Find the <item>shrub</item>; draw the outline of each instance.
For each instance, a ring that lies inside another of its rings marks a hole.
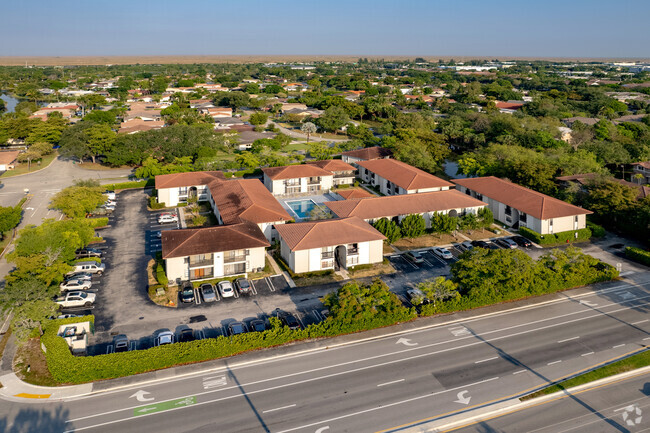
[[[86,219],[86,220],[92,228],[104,227],[107,226],[109,221],[107,217],[101,217],[99,218],[90,218]]]
[[[165,203],[158,203],[157,198],[157,197],[154,193],[149,199],[149,208],[154,210],[161,209],[165,207],[166,207]]]
[[[156,267],[156,278],[159,284],[163,286],[167,286],[169,283],[164,267],[163,263],[158,263]]]
[[[203,215],[196,215],[198,216],[194,216],[192,220],[192,224],[195,226],[201,226],[205,224],[207,220],[207,217]]]
[[[519,232],[521,235],[540,245],[552,245],[581,241],[585,241],[591,238],[592,234],[591,230],[588,228],[566,231],[553,234],[548,234],[542,235],[526,227],[520,227]]]
[[[386,218],[381,218],[374,223],[372,226],[386,237],[389,243],[393,243],[400,239],[402,236],[401,230],[394,221],[390,220]]]
[[[149,179],[137,181],[131,181],[127,182],[110,184],[103,185],[101,186],[107,190],[116,190],[133,189],[151,187],[155,185],[155,178],[149,178]]]
[[[633,247],[626,247],[625,252],[627,257],[640,263],[650,266],[650,251],[646,251],[639,248]]]
[[[593,238],[594,237],[598,237],[596,238],[604,237],[606,233],[605,229],[601,226],[597,224],[588,221],[586,225],[591,230]]]
[[[400,228],[403,236],[407,238],[415,238],[420,236],[424,234],[426,229],[426,224],[424,219],[422,215],[416,214],[410,214],[404,218],[401,222]]]
[[[101,264],[101,258],[97,257],[87,257],[89,258],[76,259],[73,261],[73,265],[74,264],[82,262],[87,262],[91,261]]]

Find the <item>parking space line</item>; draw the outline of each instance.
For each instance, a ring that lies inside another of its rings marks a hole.
[[[137,349],[137,342],[135,341],[131,341],[130,344],[130,348],[129,350],[133,351]]]
[[[423,259],[423,262],[432,267],[434,266],[434,265],[430,263],[430,262],[425,259]]]
[[[440,258],[435,254],[432,254],[434,257],[436,259],[445,266],[447,266],[447,262]]]
[[[267,283],[269,285],[269,289],[273,292],[275,292],[275,288],[271,280],[270,281],[270,277],[266,277]]]
[[[312,310],[312,311],[314,315],[319,321],[323,321],[324,319],[320,313],[316,310]]]
[[[106,349],[106,354],[110,354],[114,352],[114,348],[113,345],[108,345]]]
[[[252,279],[251,281],[250,279],[251,288],[251,292],[252,290],[253,295],[257,295],[258,293],[255,286]]]
[[[199,292],[198,288],[193,288],[195,299],[195,303],[196,305],[200,305],[202,302],[200,298]]]

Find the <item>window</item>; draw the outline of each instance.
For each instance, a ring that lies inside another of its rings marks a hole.
[[[579,224],[579,218],[576,214],[576,216],[574,216],[574,230],[578,230]]]
[[[292,179],[288,179],[284,181],[284,184],[287,185],[292,186],[296,185],[300,185],[300,180],[299,178],[296,178]]]
[[[549,219],[549,233],[553,234],[553,219]]]
[[[326,259],[333,258],[334,256],[334,247],[323,247],[321,250],[321,257],[322,259]]]
[[[354,255],[358,255],[358,244],[356,243],[352,244],[349,244],[347,250],[347,255],[349,256]]]
[[[482,194],[478,194],[477,192],[476,197],[478,200],[482,200],[483,198]]]
[[[231,264],[228,264],[224,266],[224,275],[233,275],[242,274],[246,272],[246,263],[235,263]]]
[[[293,194],[300,193],[301,191],[301,187],[299,186],[287,186],[285,190],[286,194]]]
[[[322,260],[321,263],[321,269],[326,269],[335,267],[334,266],[334,261],[333,259],[329,259],[327,260]]]
[[[527,223],[527,214],[526,214],[522,212],[521,214],[520,212],[520,221],[525,223],[526,221]]]
[[[505,214],[508,215],[512,215],[512,209],[508,206],[506,204],[505,210]]]
[[[179,187],[178,194],[179,192],[179,196],[183,196],[187,195],[188,191],[188,187]]]
[[[465,193],[466,195],[470,195],[471,197],[471,193],[469,189],[465,189]]]

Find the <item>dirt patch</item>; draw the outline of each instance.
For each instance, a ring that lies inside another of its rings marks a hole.
[[[48,368],[46,359],[41,347],[39,338],[34,338],[29,340],[17,349],[13,364],[14,371],[18,377],[28,383],[40,386],[56,386],[60,384],[52,378]]]
[[[509,236],[511,234],[507,232],[494,226],[499,232],[499,234],[495,234],[495,233],[485,229],[462,232],[464,236],[468,237],[473,240],[481,240],[498,237]]]
[[[348,270],[350,277],[355,278],[359,278],[375,276],[395,273],[396,271],[388,260],[384,258],[383,263],[379,264],[374,264],[371,266],[363,269],[363,264],[361,269],[354,269]]]
[[[396,246],[401,251],[431,247],[441,245],[448,245],[453,243],[462,242],[467,240],[459,236],[455,236],[448,234],[429,234],[416,238],[404,238],[399,240],[392,245]]]

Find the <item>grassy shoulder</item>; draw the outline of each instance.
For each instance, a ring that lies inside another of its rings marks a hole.
[[[5,171],[0,177],[1,178],[6,178],[38,171],[47,167],[57,158],[58,154],[56,152],[45,156],[41,159],[40,164],[37,162],[32,162],[30,168],[30,165],[26,163],[18,163],[13,170]]]
[[[521,398],[521,400],[527,400],[561,391],[587,383],[633,370],[650,365],[650,351],[646,349],[641,352],[580,375],[555,384]]]

